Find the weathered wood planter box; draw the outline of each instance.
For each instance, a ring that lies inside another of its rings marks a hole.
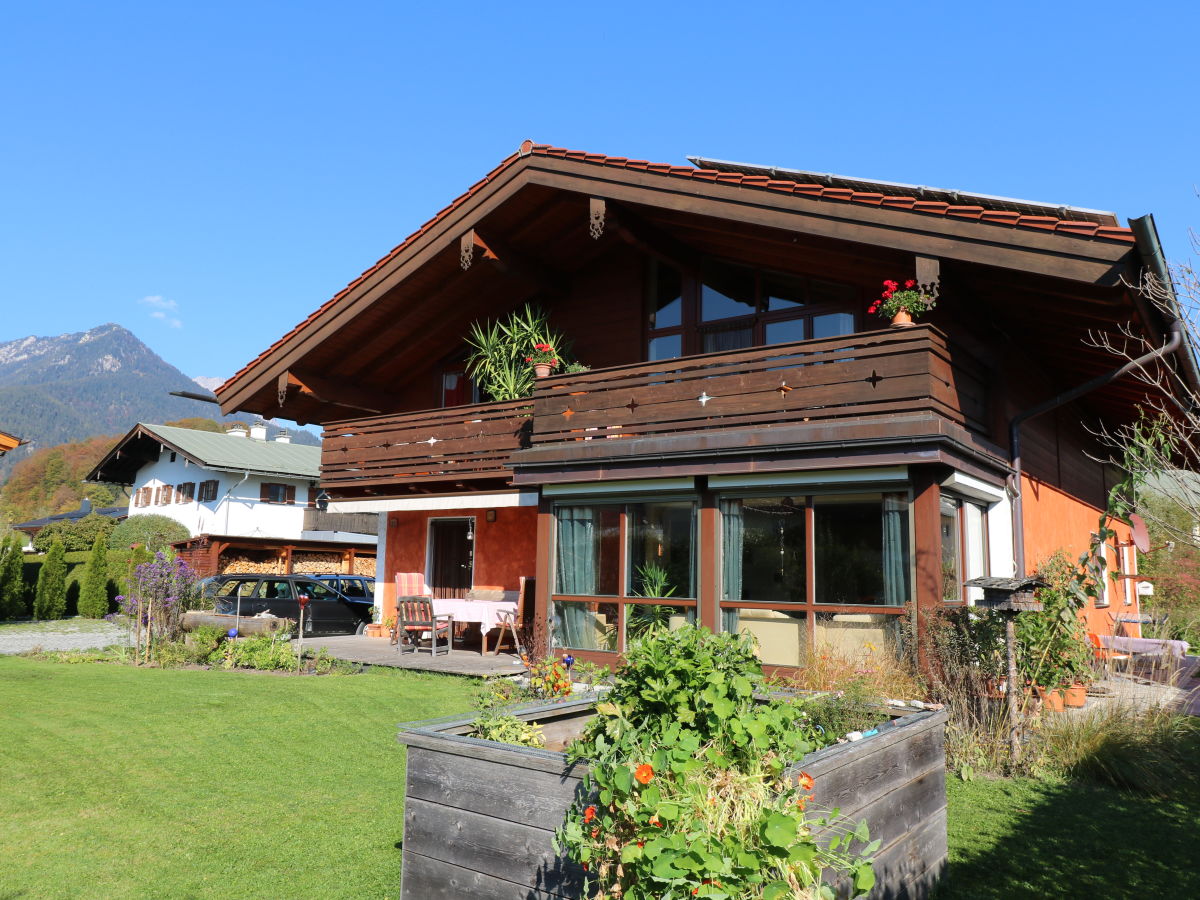
[[[582,786],[586,764],[569,765],[559,749],[531,749],[471,738],[472,717],[421,722],[401,726],[399,741],[408,746],[401,900],[437,900],[468,897],[483,900],[544,900],[581,897],[582,871],[553,850],[552,836]],[[942,872],[947,852],[944,740],[945,711],[902,714],[865,740],[830,747],[807,756],[793,768],[815,777],[814,808],[838,808],[849,821],[868,820],[872,838],[882,841],[874,863],[878,882],[870,896],[882,900],[906,900],[925,897]],[[525,709],[518,716],[541,724],[550,748],[560,748],[577,735],[593,713],[594,696],[569,702]]]

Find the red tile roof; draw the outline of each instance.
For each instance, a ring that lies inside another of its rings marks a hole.
[[[955,206],[945,202],[922,200],[914,196],[886,196],[880,193],[856,191],[850,188],[776,179],[763,175],[667,164],[567,149],[525,140],[517,152],[509,156],[338,293],[246,365],[215,391],[219,397],[258,363],[305,328],[347,294],[427,232],[441,220],[489,184],[520,158],[531,155],[561,158],[588,164],[642,171],[673,178],[684,178],[797,195],[816,200],[852,203],[947,217],[972,219],[983,223],[1049,231],[1061,234],[1133,244],[1136,240],[1131,230],[1087,221],[1075,221],[1046,216],[1026,215],[1007,210],[989,210],[982,206]]]

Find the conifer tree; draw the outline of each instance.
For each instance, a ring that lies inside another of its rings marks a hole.
[[[67,570],[63,545],[56,541],[51,547],[44,560],[38,575],[34,606],[34,617],[40,620],[64,618],[66,608]]]
[[[26,611],[24,597],[23,568],[24,557],[20,538],[15,533],[4,542],[0,558],[0,619],[12,619],[24,617]]]
[[[79,615],[85,618],[102,618],[108,613],[107,566],[107,543],[105,535],[97,534],[88,559],[81,584],[78,606]]]

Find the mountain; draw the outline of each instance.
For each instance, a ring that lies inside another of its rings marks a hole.
[[[33,446],[12,451],[0,461],[0,482],[6,477],[13,464],[36,448],[83,440],[92,436],[122,434],[138,422],[159,423],[196,416],[213,417],[219,412],[213,404],[170,396],[169,391],[195,391],[198,383],[162,359],[124,327],[110,323],[87,331],[50,337],[28,337],[0,344],[0,430],[22,437]],[[296,443],[314,444],[320,441],[308,431],[292,431]]]

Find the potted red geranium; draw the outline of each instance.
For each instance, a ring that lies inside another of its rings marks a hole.
[[[540,378],[548,376],[553,368],[559,366],[559,361],[553,346],[547,343],[536,343],[530,355],[526,357],[526,361],[532,365],[535,371],[535,375]]]
[[[896,280],[884,280],[882,295],[868,309],[868,313],[876,313],[891,320],[893,326],[911,326],[915,319],[936,305],[936,296],[912,279],[907,279],[902,286]]]

